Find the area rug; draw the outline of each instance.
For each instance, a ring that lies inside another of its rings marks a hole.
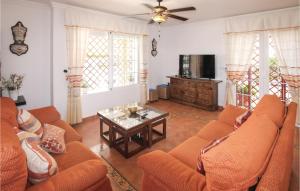
[[[101,145],[100,144],[96,146],[91,148],[90,148],[94,153],[101,157],[103,161],[107,167],[108,173],[107,175],[111,182],[112,187],[114,191],[136,191],[138,190],[134,188],[125,177],[120,174],[105,158],[101,156],[101,150],[106,149]],[[106,145],[104,146],[105,148],[106,146]]]

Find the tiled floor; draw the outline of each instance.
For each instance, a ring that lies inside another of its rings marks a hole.
[[[206,124],[210,121],[217,118],[218,112],[210,112],[187,106],[168,101],[161,101],[150,104],[152,106],[170,113],[167,124],[167,138],[164,140],[157,143],[150,149],[146,149],[138,154],[128,159],[126,159],[115,150],[108,147],[101,139],[99,135],[99,120],[96,116],[86,119],[83,123],[76,126],[77,131],[83,136],[83,143],[92,149],[97,151],[135,187],[140,189],[141,183],[142,171],[137,167],[136,163],[137,157],[145,153],[158,149],[166,151],[169,151],[177,145],[192,136],[202,128]],[[293,191],[299,190],[299,130],[297,127],[295,135],[294,156],[293,171],[290,188]]]

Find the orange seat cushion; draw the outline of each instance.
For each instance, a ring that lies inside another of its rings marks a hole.
[[[254,114],[259,115],[265,115],[269,117],[277,126],[277,127],[281,128],[284,120],[285,112],[285,106],[283,102],[275,95],[265,95],[259,102],[255,108],[253,112]]]
[[[90,150],[80,142],[76,141],[72,142],[71,142],[66,145],[66,152],[62,154],[54,154],[52,155],[56,161],[59,169],[61,171],[80,163],[85,161],[95,159],[99,159],[99,157]]]
[[[209,141],[208,141],[197,136],[193,136],[185,141],[181,144],[176,147],[169,152],[169,154],[173,156],[179,160],[184,163],[188,166],[196,170],[197,160],[197,158],[202,148],[206,146],[207,145]]]
[[[75,129],[64,121],[62,120],[58,120],[54,122],[49,123],[51,124],[61,128],[65,130],[65,142],[67,143],[73,141],[82,141],[82,139],[81,135],[79,135]]]
[[[229,125],[233,126],[235,122],[236,118],[248,110],[235,106],[231,105],[227,105],[223,111],[219,114],[218,120]]]
[[[233,126],[231,126],[218,120],[216,121],[212,121],[206,125],[198,132],[197,136],[203,139],[205,139],[209,141],[213,140],[218,139],[234,131],[234,130]]]
[[[257,182],[258,177],[262,176],[263,173],[271,153],[278,134],[278,129],[274,123],[270,119],[265,116],[259,116],[252,114],[250,118],[237,130],[232,134],[222,143],[202,155],[202,160],[206,174],[206,179],[209,190],[246,190]]]
[[[25,154],[22,149],[18,138],[15,133],[15,131],[11,125],[11,124],[6,121],[1,119],[1,153],[0,162],[1,170],[0,174],[1,182],[1,191],[9,191],[14,190],[18,191],[20,190],[24,191],[27,183],[27,171],[26,158]]]

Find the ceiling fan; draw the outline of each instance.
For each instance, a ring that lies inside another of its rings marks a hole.
[[[157,0],[158,4],[158,6],[153,7],[152,5],[146,4],[142,4],[153,11],[151,13],[135,14],[138,15],[153,15],[151,19],[148,23],[148,24],[159,23],[159,24],[166,21],[169,18],[171,18],[183,21],[189,20],[186,18],[172,14],[173,13],[178,12],[189,11],[193,11],[197,9],[194,7],[188,7],[173,9],[168,10],[168,8],[164,6],[161,6],[161,2],[164,0]]]

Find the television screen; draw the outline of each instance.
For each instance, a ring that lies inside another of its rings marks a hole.
[[[179,58],[179,74],[181,77],[192,78],[205,78],[214,79],[215,77],[215,55],[180,55]]]

